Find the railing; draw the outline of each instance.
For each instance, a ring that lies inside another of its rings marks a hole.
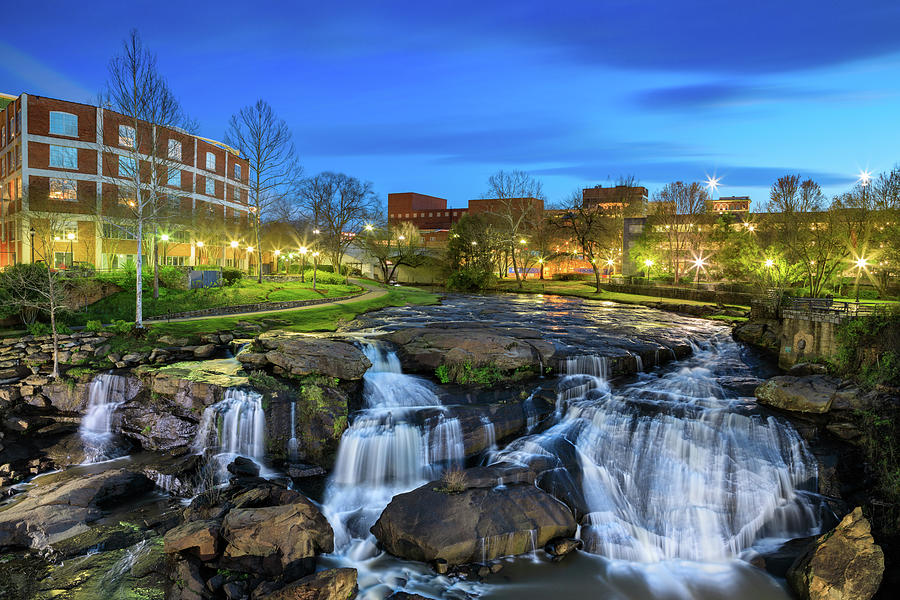
[[[793,298],[789,306],[791,310],[805,311],[806,312],[831,314],[850,317],[871,315],[876,313],[879,309],[877,304],[854,302],[838,301],[828,298]]]

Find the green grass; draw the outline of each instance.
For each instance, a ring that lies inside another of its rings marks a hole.
[[[354,301],[338,304],[329,304],[307,309],[249,316],[221,317],[169,323],[152,324],[151,328],[160,335],[167,334],[180,336],[203,333],[209,333],[239,329],[239,322],[257,323],[264,329],[274,328],[300,332],[333,331],[342,323],[352,320],[359,314],[391,306],[403,306],[409,304],[429,305],[438,303],[438,296],[415,288],[405,287],[392,287],[387,290],[387,294],[375,299]]]
[[[604,291],[600,294],[595,293],[592,283],[584,281],[527,280],[520,290],[514,280],[499,282],[496,287],[497,291],[527,293],[540,293],[573,296],[594,300],[610,301],[628,304],[645,304],[649,302],[671,304],[702,305],[716,305],[716,303],[681,299]],[[733,305],[726,305],[727,308],[733,308],[741,310],[749,310],[749,306]]]
[[[251,280],[242,280],[231,286],[217,288],[186,290],[174,290],[161,287],[158,301],[152,298],[152,290],[144,289],[143,310],[144,317],[162,316],[172,313],[210,308],[267,302],[322,299],[349,296],[362,290],[357,286],[340,284],[318,284],[316,290],[312,290],[312,283],[288,282],[265,282],[261,284]],[[99,320],[106,323],[116,320],[132,321],[134,317],[134,293],[129,291],[121,291],[89,306],[85,312],[77,313],[72,320],[74,324],[83,324],[90,320]]]

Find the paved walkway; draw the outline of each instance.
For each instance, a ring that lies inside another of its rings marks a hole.
[[[261,315],[269,315],[288,312],[307,310],[332,305],[372,300],[379,298],[387,294],[387,290],[377,287],[358,279],[351,279],[350,281],[368,291],[362,294],[350,297],[290,308],[213,315],[164,319],[155,319],[146,323],[150,325],[164,323],[238,317],[247,317]]]

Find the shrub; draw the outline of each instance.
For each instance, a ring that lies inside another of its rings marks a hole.
[[[243,275],[242,271],[238,269],[234,268],[224,267],[222,270],[222,277],[224,281],[225,285],[229,286],[233,285],[242,279]]]
[[[94,333],[98,333],[103,330],[103,323],[99,320],[88,320],[85,326],[86,331]]]
[[[448,366],[443,364],[438,366],[435,372],[435,375],[442,384],[446,384],[451,382],[451,375]]]
[[[495,282],[495,276],[491,271],[474,267],[466,267],[453,272],[447,280],[447,288],[459,291],[464,291],[475,292],[485,290]]]
[[[324,271],[320,268],[316,273],[316,282],[326,284],[341,284],[345,281],[343,276],[329,271]],[[313,269],[307,269],[304,273],[304,278],[306,282],[313,282]]]
[[[585,280],[589,277],[585,274],[579,273],[558,273],[553,276],[553,280],[562,281],[580,281]]]
[[[34,322],[26,325],[27,330],[30,335],[37,336],[43,336],[51,334],[51,327],[49,324],[41,322]]]
[[[115,320],[110,324],[110,328],[114,333],[119,334],[127,334],[131,332],[134,326],[132,322],[121,320]]]
[[[467,484],[467,480],[465,472],[457,468],[451,468],[443,473],[441,479],[442,486],[438,491],[449,494],[456,493],[460,493],[466,490]]]
[[[161,266],[159,269],[159,280],[162,287],[173,290],[182,290],[187,289],[187,275],[179,268],[172,266]]]

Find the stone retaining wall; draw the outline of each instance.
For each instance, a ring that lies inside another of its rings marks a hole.
[[[53,336],[35,336],[27,335],[17,338],[7,338],[0,340],[0,381],[21,379],[33,373],[38,373],[42,366],[52,365]],[[114,334],[110,333],[77,332],[70,334],[62,334],[58,335],[59,345],[59,363],[64,364],[79,364],[91,358],[108,353],[109,349],[105,341]]]

